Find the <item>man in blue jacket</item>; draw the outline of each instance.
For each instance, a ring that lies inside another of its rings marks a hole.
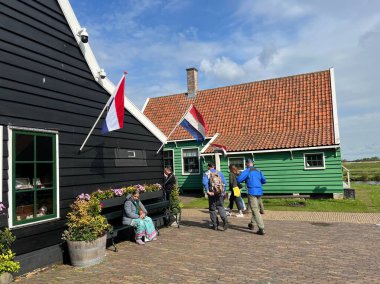
[[[224,193],[226,186],[226,180],[223,174],[215,169],[214,163],[208,163],[208,170],[203,176],[202,182],[206,192],[208,196],[209,206],[210,218],[212,222],[212,229],[218,230],[219,222],[216,210],[218,210],[220,216],[223,222],[223,230],[227,230],[228,226],[226,212],[224,206]],[[220,191],[216,190],[217,185],[212,185],[211,179],[216,175],[220,177],[215,178],[213,179],[219,181],[220,185],[222,186]]]
[[[253,220],[255,220],[259,229],[256,233],[260,235],[265,235],[264,228],[264,223],[261,215],[259,209],[259,203],[263,194],[263,190],[262,185],[266,183],[266,179],[261,171],[254,167],[253,160],[251,159],[247,159],[246,162],[247,169],[245,170],[238,176],[237,181],[241,183],[241,182],[245,182],[248,189],[248,202],[250,207],[252,211],[252,216],[251,223],[248,224],[248,226],[252,231],[254,227]]]

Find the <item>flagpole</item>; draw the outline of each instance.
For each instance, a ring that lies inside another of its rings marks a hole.
[[[116,93],[115,90],[119,87],[115,87],[114,93],[112,94],[104,107],[97,119],[92,127],[90,131],[86,137],[79,150],[79,152],[81,152],[83,148],[93,131],[95,127],[100,119],[106,108],[107,108],[114,97]],[[124,74],[124,76],[129,72],[125,71]]]
[[[188,112],[192,107],[193,106],[192,103],[180,120],[177,124],[169,134],[167,137],[166,141],[164,143],[163,142],[161,146],[156,153],[157,155],[159,152],[162,148],[167,142],[169,138],[171,135],[180,124],[181,123]]]

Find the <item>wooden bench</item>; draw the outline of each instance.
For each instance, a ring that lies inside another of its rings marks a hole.
[[[157,223],[160,219],[164,218],[164,222],[166,222],[166,226],[168,226],[169,222],[171,216],[175,216],[179,229],[179,224],[180,218],[178,218],[178,214],[172,214],[170,211],[170,200],[154,200],[152,203],[146,204],[143,203],[148,213],[147,214],[153,221],[158,234],[159,236],[159,231],[157,227]],[[133,226],[127,225],[122,224],[123,210],[125,209],[123,208],[124,200],[123,203],[118,205],[114,206],[116,210],[114,211],[102,214],[108,221],[109,223],[113,225],[113,229],[112,233],[108,233],[108,238],[110,238],[115,252],[117,252],[117,248],[115,244],[114,238],[117,237],[118,233],[123,230],[130,228],[133,228]]]

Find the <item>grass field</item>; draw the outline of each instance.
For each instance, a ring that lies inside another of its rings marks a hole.
[[[355,189],[356,196],[356,200],[342,199],[344,200],[324,199],[264,199],[264,205],[267,210],[284,211],[304,211],[327,212],[374,212],[380,212],[380,185],[370,185],[353,183],[351,187]],[[199,208],[201,209],[208,208],[208,200],[205,198],[198,198],[188,203],[184,203],[184,208]],[[247,204],[247,200],[245,197],[245,201]],[[224,204],[227,206],[227,202]]]
[[[380,181],[380,161],[377,161],[373,162],[347,162],[343,163],[344,166],[350,170],[350,176],[351,180],[356,181]],[[344,176],[346,176],[346,172],[344,170]]]

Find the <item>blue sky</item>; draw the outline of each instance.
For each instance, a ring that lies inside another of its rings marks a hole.
[[[90,43],[99,62],[113,82],[117,83],[123,71],[128,70],[126,94],[138,107],[142,107],[146,98],[186,92],[186,67],[197,67],[199,71],[199,88],[203,89],[324,70],[334,66],[340,131],[343,158],[350,159],[380,155],[380,55],[380,1],[374,0],[317,0],[312,1],[292,0],[208,0],[110,0],[106,1],[92,0],[70,1],[81,25],[88,29]]]

